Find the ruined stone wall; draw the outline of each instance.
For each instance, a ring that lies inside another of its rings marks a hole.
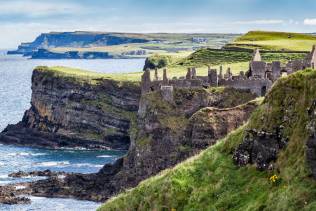
[[[272,85],[272,82],[268,79],[257,79],[251,78],[245,79],[239,78],[241,79],[229,80],[231,79],[226,80],[224,79],[219,81],[219,86],[225,86],[234,88],[239,89],[246,90],[250,90],[250,91],[258,96],[262,96],[269,90]]]

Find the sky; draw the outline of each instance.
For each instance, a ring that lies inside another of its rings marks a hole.
[[[22,42],[27,42],[32,41],[41,33],[56,31],[93,31],[116,32],[137,32],[141,33],[152,32],[204,33],[244,33],[250,30],[264,30],[298,32],[316,32],[316,0],[0,0],[0,48],[14,49]]]

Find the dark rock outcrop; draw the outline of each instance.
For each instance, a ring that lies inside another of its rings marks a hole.
[[[12,205],[15,204],[27,204],[31,203],[31,201],[30,199],[26,197],[22,197],[18,196],[19,194],[24,193],[18,191],[14,186],[0,186],[0,203]]]
[[[256,167],[261,170],[273,169],[272,161],[276,161],[278,152],[282,149],[287,145],[288,139],[283,137],[282,132],[282,128],[277,128],[274,133],[269,133],[262,131],[257,131],[253,129],[247,131],[242,143],[238,146],[233,155],[233,159],[237,165],[242,166],[249,164],[256,164]]]
[[[306,156],[307,162],[309,165],[310,166],[313,177],[316,179],[316,99],[312,104],[308,111],[309,122],[307,126],[308,131],[310,134],[306,144]]]
[[[69,147],[80,147],[92,149],[120,149],[124,150],[128,149],[130,140],[129,133],[131,122],[135,117],[137,112],[140,95],[140,88],[138,84],[127,82],[119,82],[107,79],[94,80],[89,78],[77,80],[76,76],[72,77],[60,76],[49,71],[38,68],[34,70],[32,78],[32,93],[31,108],[25,114],[22,121],[15,125],[9,125],[0,135],[0,143],[52,148]]]
[[[41,171],[36,171],[28,172],[20,171],[12,173],[7,176],[15,178],[30,177],[49,177],[65,175],[68,173],[64,172],[54,172],[48,169],[47,170]]]
[[[252,101],[246,104],[231,108],[222,108],[224,109],[216,108],[206,108],[202,109],[191,117],[188,125],[185,132],[185,136],[191,148],[199,150],[204,149],[208,146],[212,145],[221,138],[245,123],[249,118],[252,112],[258,105],[257,101]]]
[[[34,59],[109,59],[114,57],[108,54],[110,53],[104,52],[83,52],[75,51],[57,52],[53,52],[46,49],[37,49],[39,50],[35,51],[31,54],[31,58]]]

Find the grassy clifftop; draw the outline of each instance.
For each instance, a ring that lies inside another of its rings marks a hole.
[[[293,74],[278,81],[273,87],[257,110],[253,114],[249,122],[244,126],[229,135],[215,146],[209,148],[198,155],[180,164],[172,169],[167,169],[158,175],[143,182],[137,187],[127,191],[110,200],[98,210],[103,210],[209,210],[316,210],[316,181],[310,177],[311,172],[306,162],[306,141],[308,137],[307,127],[309,120],[307,110],[316,98],[316,70],[305,70]],[[276,169],[268,171],[258,171],[252,164],[241,168],[233,164],[232,153],[243,140],[247,128],[270,131],[276,126],[284,125],[284,132],[289,141],[285,149],[280,152],[275,163]],[[272,175],[278,176],[277,182],[273,182]]]
[[[75,68],[59,66],[52,67],[40,66],[36,68],[37,71],[41,71],[54,76],[63,77],[67,78],[71,80],[75,80],[79,82],[88,82],[93,84],[103,79],[108,79],[120,82],[129,82],[134,83],[139,82],[142,74],[142,72],[129,73],[115,73],[111,74],[107,73],[101,73],[93,72]]]
[[[255,31],[251,31],[246,34],[238,38],[231,43],[226,45],[225,48],[229,48],[248,49],[258,48],[266,50],[274,50],[278,51],[282,50],[289,51],[309,51],[312,49],[312,45],[316,43],[316,37],[312,35],[296,33],[282,32]]]

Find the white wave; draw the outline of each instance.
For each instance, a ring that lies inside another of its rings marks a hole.
[[[30,154],[31,153],[19,152],[17,153],[10,153],[7,155],[12,156],[14,157],[15,156],[29,156]]]
[[[50,161],[46,162],[34,163],[38,166],[46,167],[61,166],[66,166],[70,164],[69,161],[61,161],[59,162]]]
[[[79,167],[89,167],[102,168],[103,166],[104,165],[100,165],[88,163],[76,163],[78,164],[73,164],[70,166]]]
[[[19,185],[15,186],[16,191],[17,190],[21,190],[26,188],[26,187],[22,185]]]
[[[32,153],[29,155],[34,156],[43,156],[48,154],[46,153]]]
[[[4,166],[6,164],[4,162],[0,162],[0,166]]]
[[[64,175],[58,175],[58,179],[63,179],[67,176]]]
[[[8,175],[0,175],[0,179],[3,179],[8,178]]]
[[[110,158],[114,156],[109,155],[99,155],[101,156],[97,156],[97,158]]]
[[[15,156],[42,156],[48,154],[46,153],[31,153],[23,152],[20,152],[16,153],[10,153],[7,155],[12,156],[14,157]]]

